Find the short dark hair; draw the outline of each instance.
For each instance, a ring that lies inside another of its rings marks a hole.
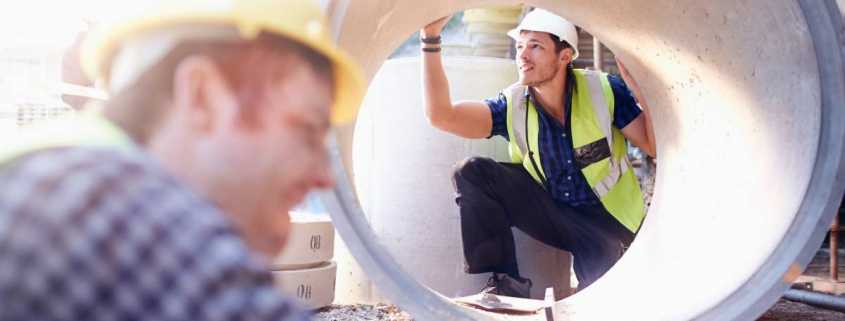
[[[559,54],[562,50],[569,48],[574,49],[568,42],[564,41],[563,41],[556,35],[549,33],[548,33],[552,40],[555,45],[555,52]]]
[[[295,57],[307,63],[318,76],[325,77],[328,84],[333,84],[333,65],[327,57],[299,42],[283,37],[262,32],[256,39],[233,42],[186,41],[176,46],[157,64],[145,72],[125,90],[118,93],[109,100],[105,109],[106,116],[124,129],[130,137],[140,144],[145,144],[166,115],[166,105],[173,95],[174,72],[181,61],[192,55],[200,55],[210,58],[217,66],[244,108],[241,112],[243,120],[248,124],[254,124],[258,121],[255,107],[264,96],[267,80],[284,78],[288,67],[292,64],[291,59],[283,59],[287,62],[269,63],[268,57],[290,58]]]

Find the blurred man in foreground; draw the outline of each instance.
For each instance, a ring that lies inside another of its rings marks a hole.
[[[305,316],[277,293],[265,268],[265,256],[278,254],[285,244],[289,223],[287,213],[311,189],[332,187],[324,141],[332,123],[349,120],[360,102],[362,79],[353,63],[333,45],[319,7],[308,1],[230,0],[212,4],[204,1],[171,1],[161,8],[149,6],[116,24],[92,31],[83,47],[82,62],[87,74],[107,85],[111,96],[100,114],[87,114],[39,129],[13,141],[6,139],[0,152],[0,314],[2,320],[38,319],[52,320],[302,320]]]

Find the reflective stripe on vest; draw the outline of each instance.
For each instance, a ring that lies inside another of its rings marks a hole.
[[[612,119],[610,115],[610,104],[605,97],[603,86],[601,82],[604,75],[596,72],[588,72],[583,74],[587,81],[595,115],[599,125],[607,140],[608,145],[612,148],[613,144]],[[615,186],[623,174],[630,168],[627,157],[622,157],[619,160],[615,157],[610,157],[610,162],[608,175],[591,187],[597,196],[602,197],[608,194],[613,186]]]
[[[644,207],[638,181],[634,175],[627,156],[627,146],[621,132],[612,127],[612,116],[614,108],[613,94],[605,74],[591,71],[575,70],[577,82],[577,91],[572,98],[570,125],[576,157],[575,163],[581,170],[591,188],[608,211],[630,230],[636,231],[644,215]],[[532,101],[526,97],[527,87],[516,84],[503,91],[508,101],[507,124],[510,141],[509,150],[512,162],[521,164],[539,184],[545,179],[545,174],[540,167],[538,173],[532,167],[527,154],[529,149],[534,152],[534,159],[537,164],[541,163],[539,152],[539,127],[537,111]]]
[[[539,155],[539,137],[538,132],[527,132],[529,128],[539,129],[539,123],[537,111],[533,106],[526,111],[527,86],[512,86],[507,89],[513,99],[513,108],[507,108],[508,118],[512,120],[508,125],[509,136],[514,138],[511,141],[519,147],[515,149],[514,144],[510,144],[509,153],[513,163],[522,163],[532,177],[538,182],[542,183],[545,179],[544,170]],[[528,150],[534,151],[534,158],[533,163],[528,154]],[[534,169],[536,164],[537,170]]]

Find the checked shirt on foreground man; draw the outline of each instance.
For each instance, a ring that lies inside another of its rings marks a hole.
[[[289,224],[288,212],[310,189],[332,187],[325,141],[331,124],[350,120],[361,99],[363,84],[357,67],[334,46],[320,8],[307,0],[235,0],[227,1],[166,1],[160,7],[148,5],[115,24],[102,24],[89,34],[81,54],[87,75],[106,83],[111,96],[99,113],[94,112],[32,130],[22,137],[3,138],[0,168],[0,320],[305,320],[307,316],[277,292],[266,266],[266,256],[278,254],[286,242]]]
[[[628,86],[639,96],[638,88],[620,64],[626,82],[603,73],[572,68],[572,62],[578,55],[576,26],[562,18],[542,9],[536,9],[526,15],[519,26],[507,34],[515,40],[519,82],[484,101],[450,101],[448,81],[442,67],[439,35],[448,18],[433,22],[422,29],[424,96],[427,116],[433,126],[462,137],[475,139],[501,136],[509,140],[510,163],[500,163],[488,158],[474,157],[459,164],[453,176],[460,210],[463,247],[467,273],[493,273],[485,291],[508,296],[529,297],[531,281],[519,274],[511,228],[516,227],[544,243],[571,252],[574,258],[574,268],[581,289],[591,284],[608,270],[621,256],[625,248],[633,239],[645,214],[641,190],[627,156],[627,139],[653,157],[655,148],[649,114],[641,111]]]

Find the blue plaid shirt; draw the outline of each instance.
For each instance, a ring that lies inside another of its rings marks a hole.
[[[601,203],[588,184],[584,176],[574,163],[574,151],[570,126],[571,112],[570,105],[566,109],[566,121],[563,126],[543,109],[537,106],[539,111],[539,144],[541,163],[549,185],[549,192],[556,201],[573,207],[597,205]],[[637,117],[642,112],[630,91],[620,78],[610,75],[609,80],[614,96],[615,106],[613,124],[616,128],[622,129]],[[493,125],[490,137],[499,136],[509,139],[507,129],[506,117],[507,101],[505,96],[501,93],[496,97],[485,100],[492,113]],[[568,98],[567,103],[572,103]]]
[[[223,213],[204,199],[197,196],[169,175],[153,160],[139,151],[120,151],[102,148],[63,148],[35,152],[9,164],[0,165],[0,320],[272,320],[305,321],[307,316],[279,294],[261,258],[252,256]]]

